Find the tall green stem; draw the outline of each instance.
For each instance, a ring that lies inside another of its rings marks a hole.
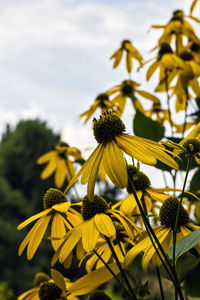
[[[158,247],[166,262],[169,267],[170,271],[171,271],[170,276],[171,277],[178,292],[179,296],[181,300],[185,300],[184,299],[182,292],[175,269],[174,268],[171,264],[159,241],[150,224],[148,219],[145,214],[136,193],[135,187],[131,179],[129,173],[128,176],[128,180],[130,185],[132,189],[132,192],[134,196],[140,211],[145,227],[149,230]],[[167,267],[166,271],[169,272],[168,268]],[[155,250],[157,249],[155,246]],[[165,268],[165,265],[164,266]]]
[[[174,229],[173,232],[173,265],[175,268],[175,257],[176,243],[176,239],[178,226],[180,215],[180,213],[182,202],[185,189],[188,176],[191,164],[191,162],[193,157],[191,154],[188,158],[187,162],[187,166],[186,173],[183,186],[179,203],[176,216]]]
[[[116,254],[111,242],[109,238],[105,236],[105,238],[110,249],[115,260],[122,275],[127,286],[133,297],[133,300],[137,300],[137,298],[133,290],[125,273],[125,271],[124,271],[120,262],[117,255]]]
[[[161,297],[162,300],[165,300],[164,293],[163,289],[162,282],[159,269],[160,268],[156,267],[156,271],[159,285]]]
[[[129,294],[130,294],[129,292],[121,282],[116,275],[109,266],[98,253],[96,250],[93,250],[93,251],[100,260],[102,261],[105,266],[113,276],[122,288]]]

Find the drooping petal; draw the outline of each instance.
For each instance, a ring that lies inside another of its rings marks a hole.
[[[155,158],[151,156],[151,152],[147,149],[139,144],[135,139],[135,141],[130,139],[128,135],[119,135],[121,136],[115,137],[115,138],[119,147],[125,151],[123,152],[125,152],[132,157],[142,162],[147,164],[154,165],[156,164],[156,160]]]
[[[102,158],[104,151],[104,146],[102,146],[97,154],[93,163],[93,166],[91,163],[91,167],[90,171],[88,170],[90,172],[88,181],[87,190],[87,194],[89,200],[90,198],[90,201],[93,201],[94,193],[94,188],[97,177],[100,164],[101,164]]]
[[[132,68],[132,56],[130,52],[127,52],[126,59],[126,68],[129,74],[130,72],[131,74]]]
[[[87,183],[89,178],[90,172],[93,167],[93,165],[96,159],[96,157],[101,150],[102,149],[102,145],[100,143],[90,156],[79,171],[73,178],[68,185],[64,193],[66,193],[69,188],[76,182],[78,178],[82,175],[81,182],[83,184]]]
[[[68,256],[72,251],[81,238],[83,229],[84,227],[84,223],[81,223],[81,224],[74,228],[67,234],[66,241],[64,242],[62,247],[60,251],[59,258],[60,263],[63,263]]]
[[[43,215],[47,215],[52,209],[50,207],[49,209],[45,209],[45,210],[29,218],[23,222],[19,225],[18,224],[17,230],[20,230],[25,227],[30,223],[39,218],[45,216]]]
[[[37,159],[37,164],[42,164],[54,159],[55,156],[57,156],[57,151],[53,150],[54,151],[50,151],[44,154]]]
[[[67,289],[71,294],[76,295],[82,295],[87,294],[98,287],[99,286],[106,282],[110,280],[113,276],[107,269],[108,268],[104,267],[104,266],[87,274],[68,286],[67,284]],[[117,263],[113,263],[108,265],[115,274],[119,274],[119,270],[116,264]]]
[[[54,171],[56,170],[57,166],[57,157],[55,157],[55,159],[49,161],[49,162],[42,172],[40,176],[42,180],[44,180],[50,176],[51,176]]]
[[[27,259],[30,260],[31,260],[40,244],[43,237],[46,231],[46,229],[48,225],[51,218],[50,214],[42,217],[43,221],[39,227],[33,233],[27,248]]]
[[[115,228],[111,219],[108,215],[101,213],[103,214],[96,214],[94,218],[94,221],[97,228],[99,232],[108,237],[112,237],[115,236],[116,232]]]
[[[103,161],[103,165],[106,172],[109,177],[113,183],[117,186],[122,189],[127,186],[128,180],[128,178],[126,166],[123,152],[114,141],[111,141],[106,144],[104,152]]]
[[[58,213],[54,215],[53,220],[51,226],[51,237],[54,238],[63,238],[66,233],[66,228],[63,219],[64,219],[63,216]],[[56,251],[60,245],[63,241],[64,240],[56,240],[52,239],[51,242],[54,249]]]
[[[62,159],[58,159],[57,164],[56,173],[55,171],[55,176],[54,178],[56,187],[60,188],[62,187],[65,180],[67,174],[66,165],[65,161]]]
[[[141,95],[141,96],[154,102],[155,103],[160,103],[160,101],[157,97],[150,93],[142,90],[138,90],[137,88],[137,93]]]
[[[95,247],[99,236],[99,231],[97,229],[96,225],[94,223],[94,219],[92,218],[86,223],[85,221],[85,223],[82,234],[82,240],[83,248],[84,248],[86,252],[90,252],[90,251],[94,250]]]

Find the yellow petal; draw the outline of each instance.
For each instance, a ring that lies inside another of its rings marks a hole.
[[[93,201],[94,193],[94,188],[96,180],[98,173],[99,167],[101,163],[103,154],[104,152],[104,147],[102,146],[97,154],[95,158],[95,161],[89,166],[91,167],[90,171],[88,170],[90,172],[88,181],[87,190],[87,195],[89,200],[92,201]]]
[[[115,236],[116,232],[115,228],[111,219],[108,215],[101,213],[103,214],[96,214],[94,218],[94,221],[97,228],[99,232],[108,237],[112,237]]]
[[[59,259],[60,263],[63,263],[68,256],[72,251],[81,238],[84,223],[82,223],[70,231],[67,236],[66,240],[63,244],[62,248],[60,252]]]
[[[120,48],[116,56],[115,57],[115,58],[113,65],[114,70],[119,64],[122,58],[123,54],[123,50],[121,49]]]
[[[103,157],[103,166],[107,174],[113,183],[117,186],[122,189],[127,186],[128,180],[128,178],[126,166],[123,152],[114,141],[111,141],[106,144]]]
[[[97,147],[90,156],[79,171],[73,178],[68,185],[64,193],[66,193],[69,188],[76,182],[79,177],[83,174],[82,178],[81,179],[82,184],[83,184],[87,183],[90,173],[90,171],[93,166],[94,161],[96,160],[96,156],[97,156],[102,147],[101,143],[100,145],[97,146]]]
[[[71,294],[76,295],[82,295],[87,294],[98,287],[99,286],[108,281],[113,277],[111,273],[107,270],[105,266],[103,267],[98,269],[87,274],[76,281],[67,287],[67,289]],[[118,274],[119,270],[116,264],[117,263],[113,263],[108,265],[110,267],[114,274]]]
[[[55,183],[56,187],[60,188],[62,187],[65,180],[67,174],[66,165],[65,161],[62,159],[58,159],[57,164],[57,166],[54,179],[55,179]]]
[[[40,176],[42,180],[44,180],[50,176],[51,176],[51,175],[55,170],[57,166],[57,157],[54,157],[56,158],[50,161],[49,162],[42,172]]]
[[[141,146],[136,140],[134,141],[133,139],[131,140],[128,135],[121,135],[117,137],[115,137],[115,138],[120,148],[124,150],[124,152],[125,152],[132,157],[144,163],[152,165],[156,164],[156,160],[155,158],[151,156],[151,152],[144,147]]]
[[[40,244],[43,237],[45,233],[47,227],[51,218],[51,216],[46,215],[48,216],[44,216],[40,219],[43,219],[43,221],[39,227],[38,228],[38,229],[34,231],[31,238],[27,248],[27,259],[30,260],[31,260]]]
[[[126,59],[126,68],[129,74],[130,72],[131,74],[132,68],[132,56],[130,52],[127,52]]]
[[[62,238],[66,233],[66,229],[63,220],[65,218],[58,213],[54,215],[53,220],[51,226],[51,237],[55,237],[60,238],[58,237]],[[63,241],[64,240],[53,240],[52,238],[51,242],[54,249],[56,251],[60,245]]]
[[[149,80],[158,67],[159,66],[159,62],[155,61],[149,68],[147,71],[146,76],[147,82]]]
[[[61,212],[62,213],[67,213],[67,212],[69,209],[71,205],[71,203],[67,201],[65,202],[56,204],[51,207],[57,211]]]
[[[55,269],[51,269],[51,276],[56,285],[63,291],[66,291],[66,286],[64,278],[62,274],[56,270]]]
[[[124,214],[127,215],[131,215],[136,207],[137,205],[137,204],[133,195],[132,194],[128,195],[125,199],[123,199],[120,207],[120,211]]]
[[[42,217],[41,219],[38,220],[26,236],[20,245],[18,252],[18,254],[20,257],[22,253],[32,237],[32,236],[34,233],[40,226],[43,221]]]
[[[97,229],[96,225],[94,224],[94,220],[93,218],[86,222],[83,229],[82,238],[83,249],[84,248],[86,252],[88,252],[93,251],[96,245],[99,235],[99,231]]]
[[[56,158],[57,154],[57,151],[53,150],[53,151],[48,152],[38,158],[37,163],[38,164],[42,164],[48,162],[49,160],[53,160],[55,156]]]
[[[155,103],[160,103],[160,101],[157,97],[152,94],[142,90],[137,90],[137,93],[141,95],[141,96],[154,102]]]
[[[28,225],[28,224],[41,217],[48,214],[52,209],[53,208],[48,208],[50,209],[47,209],[29,218],[23,222],[19,225],[18,224],[17,230],[20,230]]]

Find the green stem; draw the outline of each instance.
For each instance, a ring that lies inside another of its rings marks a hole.
[[[105,236],[105,238],[109,247],[114,258],[123,277],[125,282],[126,282],[127,286],[133,297],[133,300],[137,300],[137,298],[130,284],[125,272],[124,271],[120,262],[113,247],[111,242],[109,238]]]
[[[180,299],[183,300],[184,300],[182,292],[175,269],[174,268],[171,264],[159,241],[150,224],[149,221],[144,212],[141,205],[136,192],[135,187],[129,175],[128,176],[129,183],[132,189],[132,192],[134,196],[140,211],[146,229],[149,229],[150,232],[158,247],[166,262],[169,267],[170,271],[171,271],[170,276],[174,283],[175,287],[177,290],[179,294]],[[166,270],[169,273],[168,267]],[[156,249],[158,248],[154,247],[156,251]],[[165,263],[164,266],[165,268]],[[163,261],[162,259],[161,261]]]
[[[130,294],[129,292],[121,282],[116,275],[109,266],[98,253],[96,250],[93,250],[93,251],[100,260],[102,261],[105,266],[113,276],[122,288],[129,294]]]
[[[162,300],[165,300],[164,293],[163,289],[162,282],[159,269],[160,268],[156,267],[156,271],[159,285],[161,297]]]
[[[191,164],[191,162],[193,157],[191,154],[188,158],[187,162],[187,166],[186,173],[183,186],[179,203],[176,216],[174,229],[173,232],[173,265],[175,268],[175,257],[176,243],[176,239],[178,226],[180,215],[180,213],[182,202],[185,189],[188,176]]]

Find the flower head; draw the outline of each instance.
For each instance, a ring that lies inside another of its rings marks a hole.
[[[109,100],[109,95],[108,97],[107,93],[101,93],[103,94],[99,94],[95,99],[94,102],[87,111],[86,111],[80,115],[80,118],[85,117],[85,119],[84,123],[88,123],[87,122],[92,116],[99,107],[101,110],[101,114],[103,114],[107,111],[111,109],[116,111],[117,113],[119,109],[113,102]]]
[[[179,200],[175,197],[168,197],[163,204],[160,211],[160,217],[161,225],[157,226],[153,229],[164,251],[167,253],[169,248],[173,245],[173,234],[175,223],[176,215],[178,210]],[[130,265],[133,260],[139,253],[144,252],[142,260],[142,266],[145,271],[147,270],[150,260],[152,260],[153,264],[157,266],[161,266],[161,261],[156,252],[147,233],[145,231],[141,239],[139,239],[137,244],[128,252],[125,258],[124,264],[126,268]],[[177,235],[177,241],[181,239],[186,236],[199,227],[195,225],[189,223],[189,216],[181,204],[180,218],[179,216],[178,229],[179,231]]]
[[[79,213],[75,212],[71,207],[71,203],[67,199],[65,195],[60,191],[56,189],[50,188],[45,194],[43,200],[44,207],[44,211],[41,212],[31,217],[20,224],[17,228],[18,230],[22,229],[32,222],[38,220],[26,236],[19,247],[18,254],[21,255],[27,245],[27,256],[28,260],[32,259],[40,244],[43,238],[49,223],[52,219],[51,228],[51,237],[63,237],[66,233],[66,228],[71,229],[73,225],[78,224],[80,220]],[[59,240],[51,240],[52,246],[56,250],[62,242]]]
[[[141,66],[142,64],[142,57],[138,51],[132,44],[129,40],[123,40],[121,44],[121,47],[117,49],[114,53],[114,54],[109,58],[114,60],[113,67],[114,68],[116,68],[119,64],[120,63],[124,52],[126,53],[126,68],[129,74],[132,70],[132,60],[135,59]]]
[[[66,178],[68,182],[73,178],[73,177],[75,173],[75,169],[73,163],[70,158],[71,155],[75,160],[82,157],[80,150],[74,147],[70,147],[67,143],[63,142],[60,142],[55,148],[55,150],[50,151],[38,158],[37,163],[40,164],[47,163],[46,168],[42,171],[41,175],[41,179],[46,179],[50,176],[55,172],[55,176],[54,178],[56,187],[61,188]]]
[[[144,113],[144,109],[138,97],[138,96],[146,99],[151,101],[155,103],[159,103],[160,102],[158,98],[150,93],[139,89],[140,84],[134,81],[130,80],[125,80],[120,84],[115,86],[107,91],[106,93],[111,96],[115,96],[111,100],[114,105],[119,108],[117,112],[119,116],[123,113],[126,103],[127,98],[130,98],[133,106],[136,111],[137,109]]]
[[[165,152],[166,150],[162,145],[156,142],[135,136],[132,136],[124,133],[125,129],[125,126],[119,117],[114,112],[108,112],[101,116],[98,120],[94,119],[93,128],[93,132],[96,139],[99,144],[79,171],[70,182],[66,189],[66,191],[75,183],[81,175],[81,183],[84,184],[88,183],[87,189],[88,197],[92,202],[94,194],[94,188],[99,168],[103,168],[113,183],[118,187],[124,189],[127,185],[128,179],[125,159],[124,158],[124,152],[136,159],[144,163],[151,165],[156,165],[157,159],[169,165],[174,168],[178,167],[176,162]]]

